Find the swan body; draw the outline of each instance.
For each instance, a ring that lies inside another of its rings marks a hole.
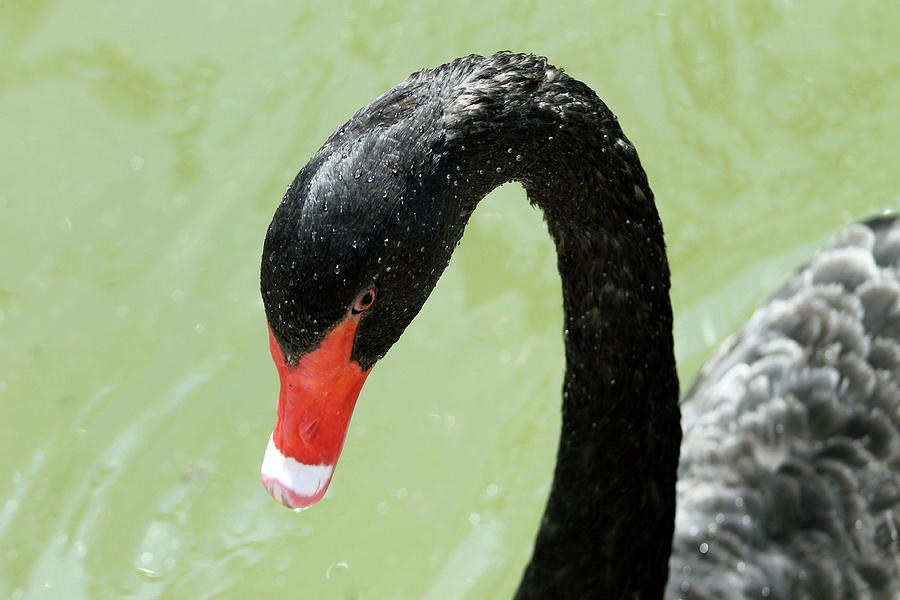
[[[851,227],[805,268],[797,272],[706,366],[683,403],[684,444],[673,348],[668,266],[662,229],[647,179],[636,153],[613,115],[591,89],[535,56],[501,53],[489,57],[471,56],[414,75],[358,112],[326,141],[288,188],[268,230],[262,255],[261,288],[270,334],[270,347],[281,381],[276,423],[263,466],[263,483],[278,501],[295,510],[313,504],[324,494],[334,470],[352,410],[366,377],[419,311],[447,263],[477,202],[493,188],[511,179],[523,183],[530,201],[542,210],[557,251],[563,295],[566,358],[560,442],[551,490],[532,555],[517,592],[517,598],[890,598],[900,594],[896,509],[900,485],[894,470],[900,448],[900,306],[897,280],[900,228],[890,216]]]
[[[672,598],[895,598],[900,594],[898,520],[900,445],[900,287],[897,275],[900,264],[900,224],[892,215],[848,226],[809,263],[792,275],[702,369],[682,402],[684,435],[679,470],[676,527],[668,593]]]

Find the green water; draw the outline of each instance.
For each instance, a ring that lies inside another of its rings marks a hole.
[[[264,231],[287,183],[328,134],[357,108],[410,73],[463,54],[508,49],[539,52],[592,86],[615,109],[649,172],[666,226],[673,267],[677,344],[684,383],[717,341],[735,327],[786,271],[842,223],[900,204],[900,13],[891,2],[769,2],[737,7],[716,2],[547,2],[291,3],[0,1],[0,598],[479,598],[509,596],[526,561],[548,487],[557,435],[562,360],[560,300],[552,246],[519,187],[505,186],[480,206],[446,275],[412,327],[367,380],[331,490],[322,503],[299,515],[277,506],[260,486],[258,470],[272,425],[277,387],[258,290],[258,262]]]

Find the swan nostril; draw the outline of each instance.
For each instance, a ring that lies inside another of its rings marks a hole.
[[[313,420],[307,421],[301,423],[298,428],[298,434],[302,439],[308,443],[311,443],[315,438],[318,432],[320,426],[320,422],[317,418]]]

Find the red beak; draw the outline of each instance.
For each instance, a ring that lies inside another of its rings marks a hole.
[[[329,484],[343,444],[357,397],[370,370],[362,371],[360,365],[350,358],[360,316],[351,314],[327,334],[318,348],[305,355],[293,367],[286,364],[284,356],[270,329],[270,350],[278,372],[281,386],[277,407],[277,421],[266,451],[262,467],[262,480],[265,487],[278,502],[291,509],[306,508],[317,502],[324,494]]]

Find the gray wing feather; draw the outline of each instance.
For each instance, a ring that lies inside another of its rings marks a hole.
[[[786,282],[719,351],[700,373],[683,400],[684,437],[679,468],[678,505],[667,598],[879,599],[900,597],[900,294],[900,225],[894,217],[882,217],[849,227]]]

